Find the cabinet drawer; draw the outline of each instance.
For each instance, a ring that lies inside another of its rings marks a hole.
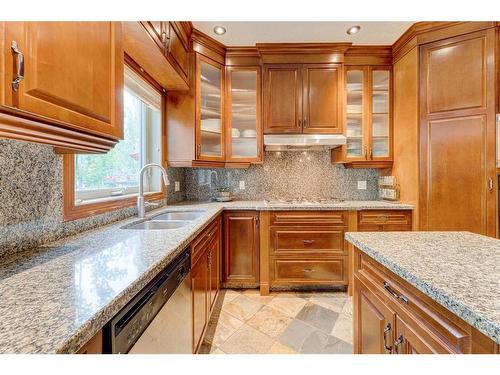
[[[347,222],[347,213],[343,211],[278,211],[271,213],[271,225],[277,226],[282,225],[295,225],[299,226],[304,225],[320,225],[341,226],[345,226]]]
[[[197,262],[198,258],[202,255],[209,245],[211,240],[214,236],[218,235],[219,227],[220,217],[218,217],[211,222],[195,239],[191,244],[191,263],[192,267]]]
[[[341,256],[336,258],[322,260],[320,259],[315,260],[305,259],[274,259],[274,283],[291,284],[289,283],[311,284],[334,283],[343,284],[347,282],[346,267],[346,257]]]
[[[344,229],[330,229],[328,228],[316,230],[312,228],[306,228],[302,230],[292,227],[290,228],[275,228],[271,229],[271,237],[270,252],[275,255],[284,254],[298,254],[323,253],[344,254]]]
[[[357,266],[355,272],[358,276],[365,283],[372,286],[373,290],[382,298],[396,307],[399,314],[415,320],[431,334],[437,337],[452,347],[458,352],[466,352],[470,340],[470,336],[467,332],[463,321],[462,321],[447,310],[413,287],[374,261],[368,255],[360,254],[356,262]]]
[[[367,210],[358,212],[358,231],[377,231],[381,230],[388,231],[406,231],[412,229],[412,210]]]

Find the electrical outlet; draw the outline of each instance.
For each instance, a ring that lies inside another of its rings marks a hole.
[[[244,180],[240,180],[239,183],[239,189],[241,190],[245,190],[245,182]]]
[[[175,181],[175,189],[174,187],[175,192],[181,191],[180,190],[180,183],[179,181]]]
[[[361,181],[357,181],[357,189],[360,190],[366,190],[367,188],[367,181],[363,180],[359,180]]]

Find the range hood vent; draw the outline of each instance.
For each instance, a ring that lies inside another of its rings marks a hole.
[[[283,135],[265,135],[264,138],[265,151],[308,151],[330,149],[338,147],[346,144],[346,137],[342,135],[310,134],[297,134]]]

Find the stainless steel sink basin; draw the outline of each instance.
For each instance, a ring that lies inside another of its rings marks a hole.
[[[157,215],[153,217],[153,220],[160,221],[161,221],[168,220],[166,221],[175,220],[184,220],[191,221],[196,219],[203,215],[206,211],[170,211],[172,212],[167,212]]]
[[[189,224],[189,221],[181,220],[160,221],[152,220],[140,222],[138,223],[132,224],[122,227],[122,229],[150,230],[163,230],[176,229],[181,228]]]

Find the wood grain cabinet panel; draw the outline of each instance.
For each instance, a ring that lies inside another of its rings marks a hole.
[[[418,323],[414,322],[407,324],[400,316],[396,316],[396,328],[394,346],[393,350],[394,354],[450,354],[455,353],[438,342],[433,336],[433,335],[427,332],[419,332],[414,328],[418,327]]]
[[[304,120],[303,121],[303,133],[341,133],[342,129],[340,117],[341,111],[341,102],[340,98],[341,94],[341,72],[340,67],[336,65],[323,64],[321,65],[305,65],[303,71],[304,86],[303,95]]]
[[[221,284],[221,273],[220,271],[221,249],[220,226],[217,226],[217,230],[209,245],[208,256],[209,280],[209,291],[210,295],[209,300],[209,311],[212,311],[215,305],[220,288]]]
[[[462,38],[451,43],[438,43],[434,47],[426,49],[427,78],[428,88],[427,104],[429,113],[481,107],[485,106],[486,81],[486,50],[485,39],[483,35],[468,39]]]
[[[364,210],[358,212],[358,231],[412,231],[412,210]]]
[[[495,31],[490,29],[423,45],[420,49],[420,89],[421,101],[420,112],[420,230],[463,230],[485,235],[496,236],[497,230],[497,196],[495,124]]]
[[[347,281],[346,266],[347,258],[343,256],[326,259],[292,259],[276,258],[274,261],[274,285],[285,284],[300,284],[304,285],[313,284],[345,284]]]
[[[21,111],[26,115],[38,116],[49,122],[53,121],[71,128],[114,139],[121,139],[123,135],[122,111],[123,69],[123,55],[121,23],[109,22],[16,22],[7,24],[5,31],[4,61],[9,68],[5,70],[7,77],[4,87],[4,105]],[[15,41],[19,50],[24,56],[24,78],[19,83],[18,90],[12,90],[11,81],[16,74],[14,61],[20,55],[13,52],[10,44]]]
[[[223,216],[224,218],[224,240],[223,263],[223,282],[226,287],[247,287],[258,286],[259,280],[259,241],[258,220],[258,212],[252,211],[240,211],[238,212],[225,212]]]
[[[353,320],[354,318],[354,352],[357,354],[386,354],[391,352],[394,339],[395,320],[396,316],[395,312],[387,306],[361,282],[355,277],[354,282]]]
[[[264,134],[281,133],[302,133],[302,74],[301,65],[290,65],[265,66],[264,71]]]
[[[290,225],[297,226],[307,225],[322,226],[343,226],[347,225],[347,212],[343,211],[273,211],[271,214],[271,226],[286,226]]]
[[[317,230],[313,228],[307,228],[299,229],[293,228],[275,228],[271,229],[271,239],[270,254],[278,255],[295,254],[300,254],[304,255],[317,253],[330,254],[345,254],[344,245],[344,235],[345,231],[342,229],[331,229]]]

